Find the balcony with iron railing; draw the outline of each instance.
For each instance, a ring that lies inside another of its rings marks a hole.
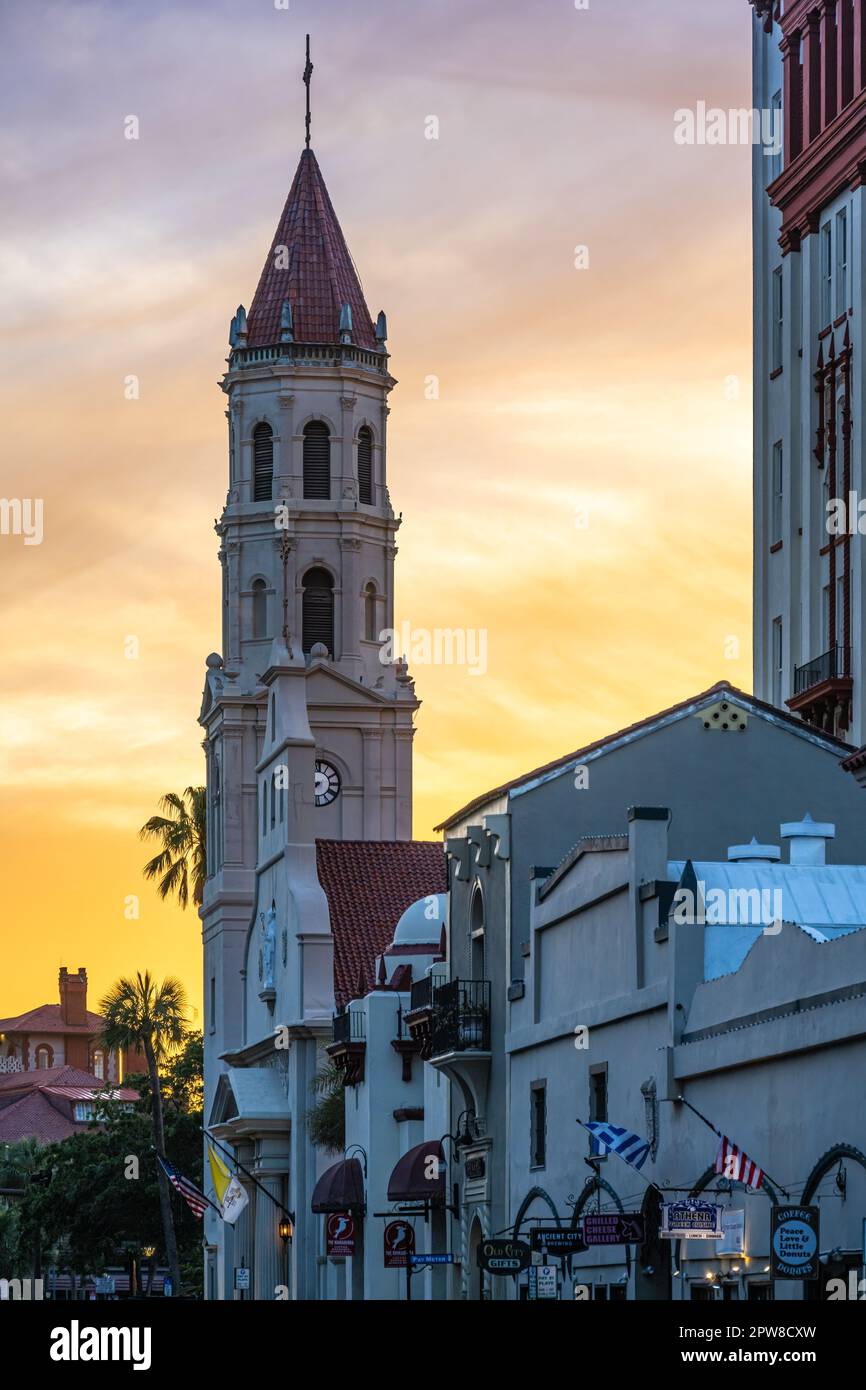
[[[826,652],[794,669],[794,697],[800,695],[829,680],[848,676],[850,672],[850,647],[836,644]]]
[[[333,1042],[342,1044],[365,1040],[366,1033],[365,1024],[365,1014],[360,1010],[346,1009],[333,1015],[332,1028]]]
[[[420,1055],[425,1061],[455,1054],[490,1054],[490,982],[485,980],[445,980],[442,974],[431,973],[412,983],[409,1008],[401,1020],[411,1039],[419,1045]]]
[[[820,655],[793,669],[793,694],[786,702],[793,713],[799,714],[804,721],[823,731],[836,735],[844,734],[850,725],[851,705],[853,682],[851,674],[851,648],[846,645],[836,644]]]
[[[487,1052],[490,1048],[490,982],[483,980],[464,980],[456,979],[440,985],[434,992],[431,1036],[433,1057],[448,1053],[475,1050]]]
[[[331,1059],[343,1071],[343,1085],[353,1086],[363,1082],[366,1051],[366,1017],[363,1010],[347,1008],[333,1015],[332,1032],[333,1041],[325,1048]]]

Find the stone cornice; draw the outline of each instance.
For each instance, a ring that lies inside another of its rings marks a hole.
[[[801,239],[815,229],[820,210],[845,187],[855,188],[863,182],[866,174],[866,90],[864,90],[816,137],[804,149],[767,189],[772,204],[782,213],[781,247],[785,253],[799,249]]]

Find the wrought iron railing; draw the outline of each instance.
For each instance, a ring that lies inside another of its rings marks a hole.
[[[826,652],[806,663],[794,669],[794,695],[799,695],[830,679],[850,674],[850,647],[842,645],[835,645]]]
[[[416,981],[412,981],[410,992],[410,1011],[429,1007],[432,1003],[432,987],[433,983],[431,975],[426,975]]]
[[[490,982],[482,980],[455,980],[437,986],[433,992],[432,1055],[455,1051],[480,1050],[485,1051],[490,1049]]]
[[[346,1010],[333,1016],[333,1043],[344,1043],[365,1040],[365,1014],[358,1010]]]

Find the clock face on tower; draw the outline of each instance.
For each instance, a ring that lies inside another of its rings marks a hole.
[[[341,789],[341,780],[338,771],[328,762],[318,759],[315,764],[315,805],[320,806],[330,805],[339,794]]]

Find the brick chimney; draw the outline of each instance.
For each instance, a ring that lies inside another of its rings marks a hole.
[[[59,974],[59,993],[62,1022],[70,1026],[85,1026],[87,1019],[87,976],[85,968],[79,967],[77,974],[70,974],[65,967],[61,967]]]

